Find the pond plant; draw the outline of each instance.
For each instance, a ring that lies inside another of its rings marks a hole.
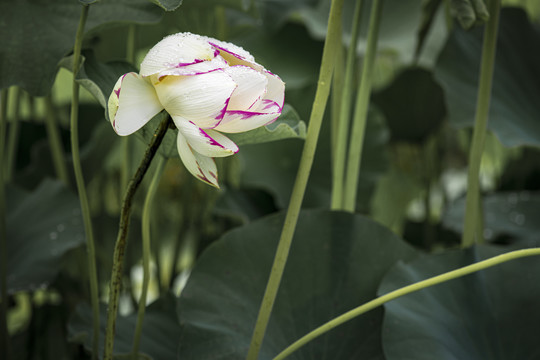
[[[0,359],[396,359],[539,359],[540,302],[540,149],[540,3],[534,0],[41,0],[29,2],[6,0],[0,3]]]

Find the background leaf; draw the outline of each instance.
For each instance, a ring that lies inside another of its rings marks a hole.
[[[78,198],[69,191],[62,182],[47,179],[42,182],[40,186],[31,193],[16,189],[11,189],[6,192],[7,198],[7,215],[6,219],[8,244],[7,250],[8,258],[7,268],[8,272],[8,292],[14,292],[24,290],[34,290],[51,282],[60,269],[59,260],[70,250],[84,244],[85,238]]]
[[[23,2],[12,0],[0,2],[0,33],[11,35],[0,37],[0,88],[16,85],[21,87],[33,95],[39,96],[48,94],[55,78],[59,61],[72,49],[82,6],[73,0],[40,0],[29,2]],[[129,23],[146,24],[158,22],[161,18],[160,9],[145,0],[110,0],[96,3],[90,7],[86,28],[88,32],[102,26],[117,23]]]
[[[540,243],[540,225],[535,219],[540,212],[540,194],[535,192],[525,192],[507,192],[491,194],[484,197],[483,202],[484,238],[489,241],[499,241],[508,242],[520,247],[527,246],[538,246]],[[460,234],[463,230],[465,203],[465,198],[460,198],[448,206],[442,219],[444,226]]]
[[[151,1],[167,11],[173,11],[177,9],[182,4],[183,0],[151,0]]]
[[[164,360],[176,359],[177,343],[179,337],[179,326],[176,320],[175,300],[172,295],[166,295],[148,306],[146,310],[140,345],[140,353],[145,359]],[[70,341],[82,343],[89,352],[91,348],[92,320],[92,311],[89,305],[81,304],[77,308],[68,326]],[[119,316],[116,325],[116,334],[114,348],[114,357],[119,359],[130,358],[127,354],[131,353],[133,342],[133,336],[137,319],[136,313],[126,316]],[[100,356],[102,354],[105,335],[106,317],[106,304],[101,304],[100,308],[101,312],[100,323],[101,327],[100,342]]]
[[[385,304],[383,335],[384,352],[388,360],[475,359],[493,360],[498,359],[537,359],[540,355],[536,333],[540,331],[540,313],[536,301],[540,296],[540,287],[537,280],[540,275],[540,263],[537,257],[516,260],[404,296]],[[379,290],[379,295],[420,280],[503,253],[504,249],[488,246],[478,246],[474,248],[419,258],[408,264],[400,263],[386,275]]]
[[[540,33],[532,26],[523,10],[514,8],[503,8],[501,12],[493,86],[488,126],[505,146],[540,145],[540,101],[540,84],[537,80],[540,76]],[[456,127],[473,126],[477,94],[478,75],[482,42],[482,28],[477,28],[467,32],[456,26],[439,58],[435,70],[435,76],[445,91],[449,120]]]
[[[373,298],[380,279],[390,266],[400,259],[410,259],[416,252],[387,229],[361,216],[324,210],[312,210],[301,213],[290,255],[259,359],[270,359],[305,333],[349,309]],[[228,233],[204,252],[197,263],[179,300],[178,307],[182,330],[179,359],[237,359],[245,357],[282,226],[284,215],[280,214],[262,219]],[[379,329],[382,313],[380,309],[354,320],[324,335],[292,355],[290,359],[355,359],[383,359],[380,346]]]

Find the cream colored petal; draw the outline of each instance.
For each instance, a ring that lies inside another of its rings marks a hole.
[[[257,101],[265,96],[268,80],[265,75],[247,66],[238,65],[223,69],[233,80],[238,85],[232,94],[227,110],[247,110],[254,105]]]
[[[138,130],[163,109],[163,107],[159,101],[153,87],[150,82],[133,72],[123,75],[118,81],[109,99],[109,117],[115,131],[121,136],[132,134]],[[117,110],[113,109],[117,103]]]
[[[156,84],[154,84],[158,97],[166,110],[173,118],[180,117],[188,120],[203,128],[211,128],[216,126],[223,117],[232,93],[236,87],[236,85],[229,75],[220,70],[193,76],[167,76],[163,78]]]
[[[214,159],[200,154],[192,149],[183,135],[179,130],[177,141],[177,146],[180,157],[186,168],[190,173],[200,180],[219,189],[217,173],[217,168]]]

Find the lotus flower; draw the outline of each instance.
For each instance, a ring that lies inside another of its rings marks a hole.
[[[142,127],[153,117],[164,109],[171,117],[178,130],[177,146],[180,157],[188,171],[199,179],[218,188],[217,169],[213,158],[232,155],[239,151],[237,145],[222,133],[236,133],[248,131],[273,122],[280,116],[284,102],[284,82],[255,61],[253,56],[243,49],[233,44],[189,33],[178,33],[164,38],[151,49],[141,63],[139,74],[132,72],[122,75],[117,82],[108,102],[109,118],[116,133],[123,136],[134,133]]]

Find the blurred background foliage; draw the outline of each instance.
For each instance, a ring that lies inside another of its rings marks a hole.
[[[533,0],[503,0],[488,137],[481,172],[485,245],[466,250],[457,250],[463,221],[467,157],[474,115],[482,32],[481,25],[465,31],[451,18],[447,0],[386,0],[384,6],[357,201],[358,215],[329,212],[332,158],[330,109],[326,116],[289,265],[261,358],[268,359],[311,328],[391,288],[509,249],[540,245],[540,233],[535,219],[540,213],[540,2]],[[164,147],[162,155],[169,157],[152,216],[152,280],[141,351],[155,359],[236,359],[245,354],[282,221],[282,211],[288,204],[303,145],[304,132],[315,93],[330,0],[103,0],[91,5],[83,49],[84,67],[78,78],[81,84],[80,127],[82,163],[92,209],[101,297],[105,301],[125,180],[121,175],[124,166],[133,174],[145,148],[145,131],[124,144],[105,119],[103,106],[119,74],[136,69],[150,47],[167,35],[184,31],[215,37],[243,46],[262,64],[285,80],[287,110],[281,120],[291,123],[286,140],[241,144],[239,155],[218,161],[221,191],[206,186],[187,173],[174,151]],[[16,356],[22,359],[89,359],[91,325],[85,259],[84,233],[71,170],[68,121],[71,92],[70,54],[81,6],[74,0],[20,2],[5,0],[0,5],[0,88],[9,88],[7,149],[13,149],[13,162],[2,164],[7,169],[9,327]],[[382,309],[321,338],[292,357],[300,359],[351,359],[363,354],[370,359],[399,359],[418,343],[405,348],[400,340],[412,326],[427,344],[450,342],[429,354],[448,359],[449,354],[488,354],[489,350],[467,346],[459,339],[460,326],[445,326],[457,310],[445,302],[449,289],[440,285],[427,294],[393,303],[384,316]],[[481,287],[498,293],[494,313],[504,308],[504,319],[540,319],[539,311],[512,311],[528,304],[538,291],[525,292],[540,274],[532,259],[497,275],[471,278],[450,291],[465,308],[473,297],[480,309],[488,300],[468,294],[471,288]],[[148,178],[135,201],[124,280],[116,353],[129,353],[141,278],[140,217]],[[58,126],[69,176],[61,181],[52,159],[47,118],[52,114]],[[357,64],[362,64],[370,2],[366,0],[357,52]],[[354,0],[345,0],[343,46],[349,44]],[[471,310],[469,330],[476,335],[492,322]],[[439,317],[422,316],[414,304],[422,303]],[[521,354],[531,354],[536,342],[526,337]],[[134,62],[128,62],[128,36],[134,36]],[[527,321],[520,333],[537,330],[539,322]],[[503,341],[504,354],[513,354],[511,345]],[[482,345],[490,350],[500,334]],[[462,356],[456,358],[495,359],[500,357]],[[528,275],[516,283],[509,275]],[[503,292],[514,292],[518,295],[504,300]],[[456,342],[464,347],[449,351]],[[131,155],[126,165],[125,146]],[[494,290],[502,282],[508,289]]]

